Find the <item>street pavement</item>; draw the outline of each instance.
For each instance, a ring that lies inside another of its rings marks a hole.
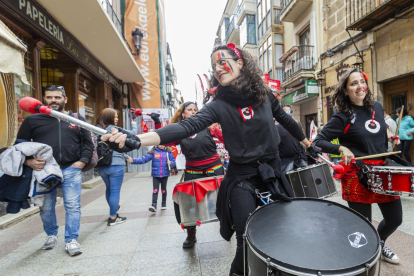
[[[0,230],[0,275],[29,275],[33,276],[42,275],[66,276],[87,275],[143,275],[147,276],[164,275],[185,276],[190,275],[227,276],[235,252],[236,244],[234,236],[230,243],[223,240],[219,233],[219,226],[217,222],[203,225],[197,228],[197,243],[193,249],[182,249],[182,243],[187,236],[176,223],[171,196],[174,185],[179,181],[180,175],[170,177],[168,183],[168,195],[167,210],[158,210],[155,214],[147,210],[151,203],[152,189],[152,180],[149,173],[128,173],[125,178],[121,193],[121,203],[120,215],[129,218],[125,223],[110,227],[106,225],[109,209],[104,196],[106,186],[102,184],[91,190],[82,190],[82,216],[80,233],[78,241],[82,244],[83,254],[70,258],[64,248],[64,211],[63,204],[56,206],[59,227],[58,247],[47,251],[41,249],[46,237],[43,231],[40,216],[36,214],[4,229]],[[381,276],[403,276],[414,275],[414,206],[414,199],[406,197],[403,201],[404,213],[404,223],[394,235],[387,241],[387,245],[400,256],[401,265],[392,265],[382,261]],[[378,208],[374,206],[374,225],[381,219]],[[338,195],[328,199],[344,204]]]

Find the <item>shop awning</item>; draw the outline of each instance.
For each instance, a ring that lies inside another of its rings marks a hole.
[[[91,53],[97,59],[117,78],[125,82],[143,82],[144,78],[131,54],[131,51],[119,30],[120,26],[115,24],[107,13],[102,7],[100,1],[96,0],[72,0],[68,1],[62,0],[37,0],[45,9]]]
[[[311,98],[315,96],[318,96],[318,89],[316,80],[306,80],[306,81],[305,85],[282,97],[281,102],[283,104],[295,104],[299,103],[304,100]]]

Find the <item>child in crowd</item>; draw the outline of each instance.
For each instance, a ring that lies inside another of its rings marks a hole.
[[[170,175],[170,168],[175,167],[175,159],[170,147],[166,147],[163,145],[159,145],[154,147],[145,155],[139,158],[133,158],[132,164],[143,164],[148,162],[152,159],[152,171],[151,175],[153,178],[153,189],[152,204],[149,208],[149,211],[156,212],[157,206],[158,193],[160,184],[161,184],[162,197],[162,201],[161,210],[166,210],[166,203],[167,193],[166,189],[168,178]]]

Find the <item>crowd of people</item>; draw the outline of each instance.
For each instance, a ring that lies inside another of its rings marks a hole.
[[[220,235],[228,242],[235,233],[237,243],[236,253],[229,272],[231,276],[244,275],[243,254],[243,236],[248,217],[259,205],[256,192],[270,192],[272,200],[291,201],[293,191],[284,174],[297,168],[307,167],[309,157],[315,158],[323,152],[330,154],[336,164],[342,159],[344,166],[348,166],[355,158],[389,151],[397,144],[404,158],[411,163],[409,151],[414,131],[414,121],[405,109],[396,111],[397,117],[403,112],[398,134],[396,124],[385,112],[381,104],[375,101],[364,73],[356,69],[351,69],[342,74],[332,100],[336,112],[311,144],[300,124],[292,118],[292,105],[282,105],[261,79],[261,72],[250,54],[230,44],[214,48],[211,55],[212,70],[209,100],[200,110],[195,102],[185,102],[177,111],[169,125],[162,127],[158,119],[154,117],[156,127],[155,131],[139,135],[114,127],[118,122],[118,112],[110,108],[103,109],[97,120],[97,126],[112,132],[99,138],[107,142],[113,151],[111,164],[99,167],[99,172],[106,186],[106,199],[109,206],[108,227],[127,221],[125,217],[119,216],[119,200],[126,163],[141,164],[152,161],[153,193],[150,211],[157,211],[158,191],[162,193],[161,209],[165,209],[167,196],[166,188],[170,170],[176,164],[169,146],[179,144],[186,159],[186,165],[183,177],[184,181],[207,177],[224,175],[217,197],[217,214],[220,224]],[[22,124],[17,138],[49,145],[53,148],[53,156],[61,167],[64,177],[62,190],[66,212],[65,235],[66,249],[72,257],[82,252],[78,239],[80,220],[81,171],[92,155],[94,144],[89,132],[67,123],[45,115],[30,115]],[[380,195],[369,190],[358,178],[358,166],[348,169],[341,179],[342,197],[353,210],[372,220],[372,204],[378,204],[384,218],[377,227],[381,241],[383,258],[392,263],[399,263],[399,257],[385,245],[386,239],[402,224],[402,208],[400,198],[396,196]],[[55,212],[56,190],[46,195],[40,213],[47,236],[43,249],[51,249],[56,246],[58,229]],[[44,86],[44,102],[55,110],[73,116],[73,112],[64,110],[67,99],[63,86]],[[155,146],[147,154],[139,158],[131,158],[125,152],[125,144],[130,138],[139,141],[142,147]],[[217,152],[214,137],[223,142],[231,158],[225,173],[222,160]],[[187,237],[183,244],[183,248],[192,248],[196,242],[196,226],[187,227]],[[40,171],[45,166],[45,160],[35,158],[26,160],[25,165]],[[181,224],[180,205],[173,203],[177,222]],[[222,128],[213,127],[218,122]]]

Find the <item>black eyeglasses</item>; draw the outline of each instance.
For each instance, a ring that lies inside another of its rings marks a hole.
[[[64,88],[63,86],[55,85],[46,85],[42,87],[45,89],[43,90],[48,91],[56,91],[56,90],[60,91],[65,92]]]

